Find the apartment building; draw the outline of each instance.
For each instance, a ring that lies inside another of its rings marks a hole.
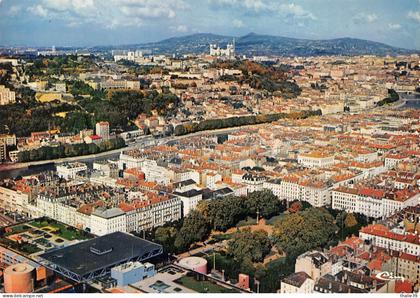
[[[113,208],[107,209],[103,207],[98,207],[92,212],[91,217],[91,232],[96,235],[100,236],[119,231],[122,232],[127,232],[127,227],[126,216],[124,212],[119,208]]]
[[[16,211],[20,213],[27,214],[28,214],[27,205],[28,207],[29,201],[29,193],[14,189],[3,186],[1,187],[0,188],[0,207],[6,210],[11,211]]]
[[[6,160],[7,158],[6,144],[2,141],[0,141],[0,162],[2,162]]]
[[[280,288],[281,289],[277,292],[283,294],[306,293],[313,293],[314,285],[315,285],[314,281],[307,273],[303,272],[296,272],[283,279],[281,282]]]
[[[263,187],[265,189],[270,189],[280,200],[294,201],[296,200],[305,201],[316,207],[326,206],[331,204],[331,196],[329,187],[324,183],[320,181],[300,181],[299,179],[292,177],[287,177],[283,179],[275,179],[269,180],[264,182]]]
[[[77,173],[82,172],[87,170],[87,165],[83,163],[78,162],[74,162],[72,163],[68,163],[57,165],[57,175],[62,178],[67,179],[73,179],[76,177]]]
[[[136,231],[137,232],[161,226],[168,222],[174,221],[180,219],[182,215],[182,201],[176,197],[158,197],[154,194],[153,197],[146,200],[135,200],[131,203],[122,203],[119,207],[126,213],[127,229],[128,232]]]
[[[409,157],[404,155],[398,154],[388,154],[385,158],[384,164],[387,169],[391,169],[398,165],[399,163],[409,160]]]
[[[0,134],[0,143],[2,142],[7,146],[15,146],[17,144],[16,139],[16,135],[14,134]]]
[[[103,140],[108,140],[110,136],[109,129],[109,122],[104,121],[96,123],[95,128],[96,135],[100,136]]]
[[[296,259],[295,268],[295,272],[304,272],[313,280],[317,280],[321,277],[329,273],[331,273],[332,269],[332,262],[330,261],[328,256],[323,253],[319,251],[310,251],[301,255]]]
[[[410,281],[414,284],[417,284],[417,287],[420,287],[420,256],[417,256],[402,252],[395,252],[391,253],[392,257],[388,260],[384,262],[383,266],[383,270],[388,272],[392,272],[396,276],[401,276]]]
[[[202,200],[202,191],[200,190],[192,189],[181,193],[179,192],[172,193],[182,201],[183,211],[183,216],[187,216],[189,212],[197,207],[198,203]]]
[[[380,189],[375,189],[364,187],[357,188],[339,187],[331,192],[332,204],[332,208],[353,213],[360,213],[370,217],[377,218],[388,216],[409,206],[414,206],[418,204],[420,197],[420,193],[416,192],[409,192],[402,190],[397,190],[391,194],[384,190]]]
[[[16,102],[15,93],[14,91],[10,91],[10,89],[3,85],[0,85],[0,105],[5,105],[12,104]]]
[[[373,245],[387,249],[394,250],[399,252],[403,252],[411,255],[418,256],[420,255],[420,240],[418,235],[414,233],[410,233],[402,230],[392,229],[392,230],[386,226],[381,224],[373,224],[362,228],[359,233],[359,237],[363,240],[369,240]]]
[[[332,155],[327,154],[319,152],[311,152],[309,153],[303,153],[298,155],[298,163],[303,165],[303,166],[311,168],[314,167],[328,167],[334,164],[335,162],[334,156]]]

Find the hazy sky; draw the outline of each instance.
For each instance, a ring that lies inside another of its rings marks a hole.
[[[374,40],[401,47],[420,49],[420,0],[296,0],[292,1],[280,0],[0,0],[0,45],[71,46],[84,46],[137,43],[160,40],[164,38],[202,32],[239,36],[252,32],[301,38],[320,39],[343,37],[353,37]]]

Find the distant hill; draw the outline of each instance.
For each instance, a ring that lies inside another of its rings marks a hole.
[[[175,37],[152,43],[137,44],[114,47],[116,49],[130,49],[139,48],[152,51],[154,53],[160,53],[171,54],[204,53],[208,52],[210,43],[217,43],[224,46],[235,38],[237,53],[243,55],[273,55],[296,56],[346,55],[391,55],[420,53],[418,50],[411,50],[390,46],[382,43],[353,38],[341,38],[325,40],[317,40],[301,39],[278,36],[262,35],[254,33],[250,33],[241,37],[226,36],[207,33],[200,33],[179,37]]]

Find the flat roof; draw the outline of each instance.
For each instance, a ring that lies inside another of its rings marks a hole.
[[[134,259],[145,260],[162,253],[162,246],[157,244],[123,232],[115,232],[103,236],[45,253],[39,256],[48,262],[55,268],[59,267],[64,270],[69,271],[81,277],[119,264]]]
[[[188,197],[189,198],[197,196],[202,194],[204,192],[201,190],[192,189],[184,192],[175,192],[172,194],[184,197]]]
[[[115,208],[107,209],[104,207],[97,207],[92,213],[92,215],[95,215],[102,218],[108,219],[123,215],[124,215],[124,212],[119,208]]]

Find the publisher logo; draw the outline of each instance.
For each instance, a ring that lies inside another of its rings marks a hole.
[[[377,278],[381,280],[387,281],[392,280],[398,280],[405,281],[405,278],[402,276],[397,276],[392,273],[393,272],[382,271],[384,272],[380,272],[376,275],[376,279]]]

